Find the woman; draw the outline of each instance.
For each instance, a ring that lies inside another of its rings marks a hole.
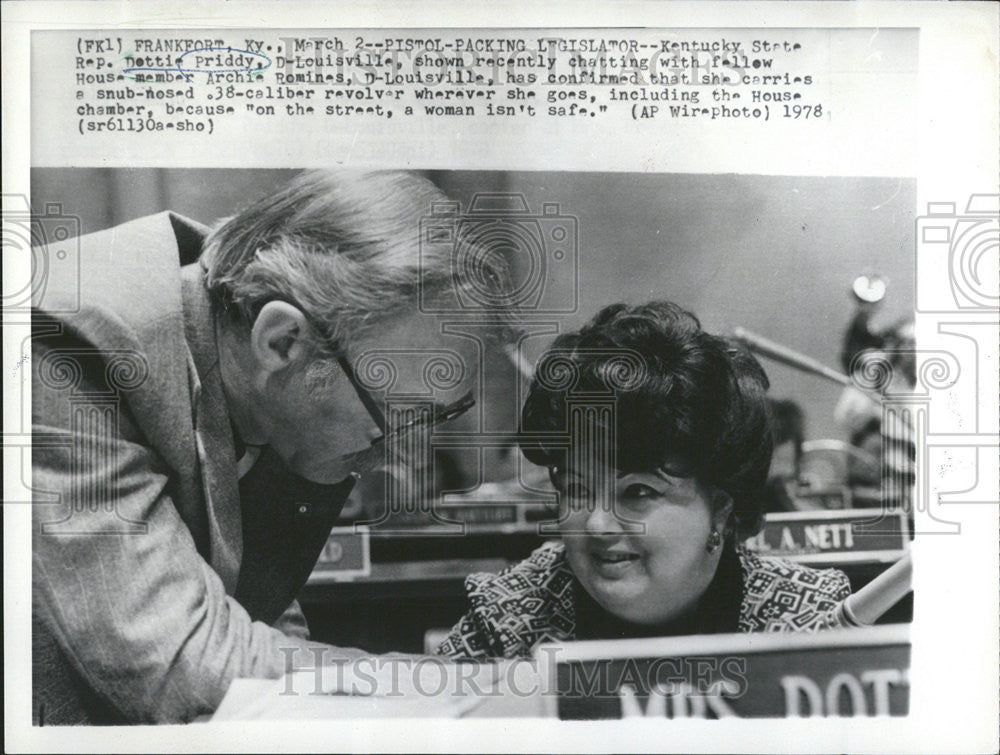
[[[559,542],[548,542],[522,562],[498,574],[474,574],[466,579],[470,608],[436,652],[451,657],[477,659],[528,656],[537,644],[548,641],[762,631],[810,631],[836,623],[835,609],[851,592],[843,572],[813,569],[749,553],[739,544],[761,529],[764,491],[772,450],[766,375],[754,358],[728,340],[703,332],[696,317],[670,302],[655,302],[635,307],[620,304],[607,307],[580,331],[560,336],[539,362],[522,414],[522,451],[530,461],[547,467],[559,500]]]

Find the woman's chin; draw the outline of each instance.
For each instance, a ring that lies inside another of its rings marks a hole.
[[[643,576],[636,573],[615,574],[611,576],[606,576],[598,570],[594,570],[586,581],[585,586],[595,600],[610,612],[626,620],[631,620],[627,614],[634,613],[638,605],[642,603],[645,592],[648,586]]]
[[[605,577],[597,570],[590,570],[585,579],[580,580],[586,590],[602,608],[618,618],[636,624],[655,624],[670,620],[674,613],[664,608],[662,592],[650,590],[652,586],[645,574],[634,568],[631,572]]]

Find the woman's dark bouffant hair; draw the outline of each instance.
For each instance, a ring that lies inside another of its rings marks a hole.
[[[608,392],[609,377],[617,404],[616,465],[623,472],[651,471],[667,463],[674,474],[693,477],[728,493],[734,503],[731,528],[739,540],[759,532],[763,516],[763,494],[774,446],[766,394],[768,380],[758,361],[736,342],[704,332],[697,318],[672,302],[658,301],[636,306],[617,304],[604,308],[581,330],[559,336],[540,360],[521,416],[521,450],[531,462],[549,467],[562,465],[566,452],[531,440],[531,434],[567,432],[567,396]],[[563,379],[571,371],[575,379]]]

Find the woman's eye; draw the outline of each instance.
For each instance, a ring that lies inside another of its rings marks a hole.
[[[576,500],[587,500],[592,497],[590,490],[584,486],[578,483],[571,483],[566,486],[564,493],[568,498]]]
[[[624,492],[624,497],[628,499],[637,500],[641,500],[655,498],[661,495],[659,491],[647,485],[636,483],[627,486]]]

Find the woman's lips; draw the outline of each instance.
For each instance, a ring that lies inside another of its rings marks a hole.
[[[639,560],[639,554],[631,551],[608,550],[591,551],[591,559],[598,573],[607,578],[617,578],[627,573]]]

